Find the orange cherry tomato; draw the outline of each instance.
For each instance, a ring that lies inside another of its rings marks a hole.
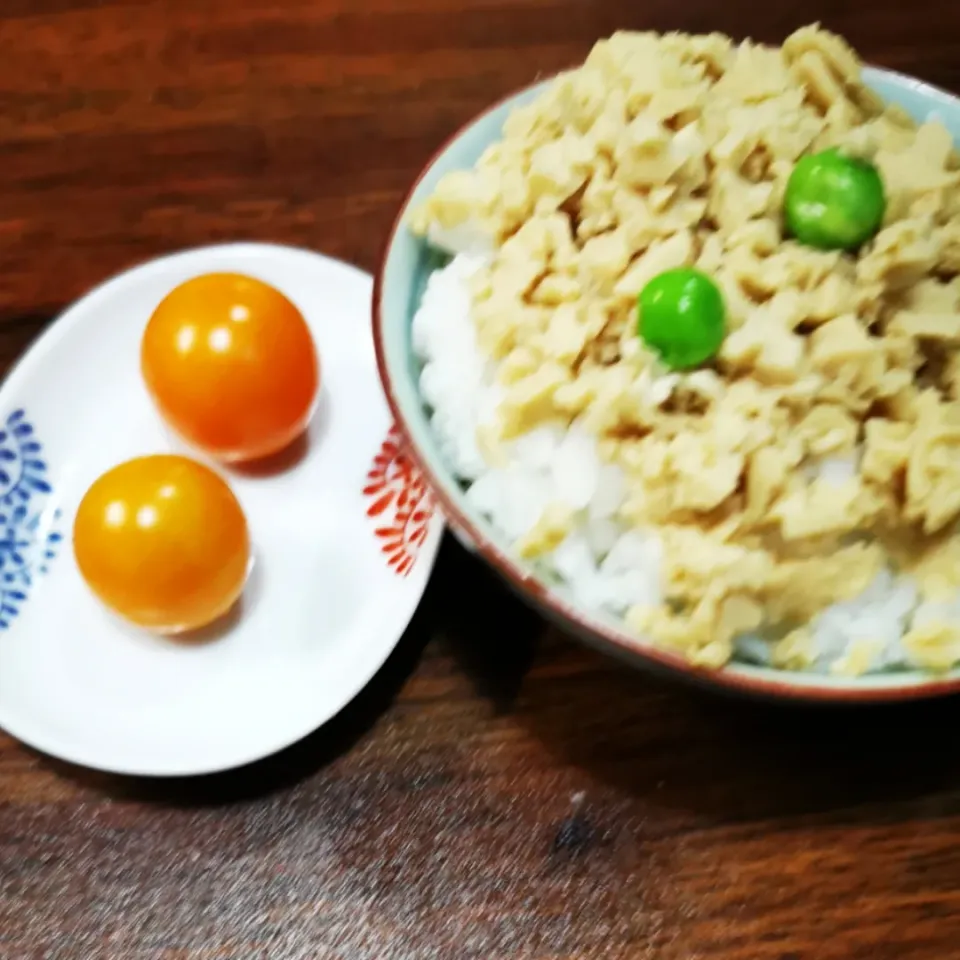
[[[208,468],[183,456],[155,455],[133,459],[116,466],[97,479],[84,496],[74,521],[73,542],[77,564],[88,585],[104,604],[136,625],[167,634],[203,627],[228,611],[242,592],[248,571],[250,550],[246,520],[239,503],[225,481]]]
[[[141,345],[141,368],[148,388],[164,419],[188,442],[224,461],[258,459],[283,449],[303,432],[315,407],[319,384],[319,360],[309,329],[297,307],[276,289],[261,281],[237,274],[220,273],[195,277],[172,290],[157,307],[147,325]]]

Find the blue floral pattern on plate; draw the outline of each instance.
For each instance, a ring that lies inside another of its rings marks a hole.
[[[53,527],[61,515],[59,510],[51,511],[47,501],[53,490],[47,478],[48,467],[42,456],[42,445],[37,439],[24,410],[18,409],[9,415],[0,427],[0,631],[8,629],[21,610],[37,577],[47,572],[49,562],[54,559],[64,536]]]

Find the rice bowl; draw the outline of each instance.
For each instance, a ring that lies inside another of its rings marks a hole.
[[[468,531],[484,553],[495,551],[494,562],[527,592],[531,591],[590,636],[676,666],[684,660],[700,667],[718,667],[731,660],[721,674],[738,682],[743,676],[770,678],[774,672],[746,664],[769,664],[807,671],[808,675],[783,674],[783,686],[824,690],[828,697],[843,689],[896,689],[903,679],[916,691],[922,680],[908,669],[921,663],[902,642],[914,627],[953,621],[958,612],[952,602],[922,597],[914,578],[884,565],[875,570],[855,592],[823,606],[809,622],[810,633],[791,662],[787,631],[768,630],[768,623],[731,635],[729,650],[704,644],[691,652],[662,643],[651,650],[648,633],[623,618],[632,609],[654,607],[664,600],[664,543],[655,526],[624,523],[620,513],[629,484],[620,466],[598,448],[598,435],[572,417],[566,423],[540,422],[503,441],[491,452],[481,431],[504,401],[497,360],[479,348],[471,315],[470,279],[489,262],[490,252],[473,238],[448,263],[434,267],[422,290],[411,289],[412,345],[401,373],[390,358],[390,345],[380,344],[381,371],[400,421],[412,436],[414,451],[437,485],[454,525]],[[801,466],[826,484],[844,485],[856,471],[861,452],[851,449]],[[441,170],[427,171],[391,242],[391,254],[377,288],[389,287],[391,259],[415,207],[434,192]],[[654,401],[669,394],[677,378],[669,372],[651,371],[643,387]],[[447,171],[468,165],[492,139],[500,122],[492,121],[468,154],[446,164]],[[414,398],[398,381],[409,376],[419,383],[420,395]],[[429,409],[431,435],[424,434],[425,411],[413,409],[413,399]],[[562,516],[550,517],[553,506],[563,504]],[[414,245],[415,257],[424,257],[422,246]],[[929,688],[946,687],[938,677]],[[899,677],[886,673],[892,669],[905,670]],[[389,335],[389,330],[377,330],[378,339]],[[464,230],[453,246],[463,246]],[[872,673],[855,681],[843,678]]]

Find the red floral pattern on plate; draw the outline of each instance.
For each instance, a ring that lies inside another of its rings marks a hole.
[[[378,522],[375,532],[389,565],[399,576],[407,576],[416,564],[420,548],[426,538],[429,522],[435,510],[435,502],[422,476],[403,449],[403,439],[397,426],[393,424],[367,476],[363,494],[369,501],[367,515]]]

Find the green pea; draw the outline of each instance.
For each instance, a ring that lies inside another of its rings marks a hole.
[[[717,285],[705,274],[692,268],[678,268],[663,272],[650,280],[639,294],[638,334],[657,353],[670,369],[687,369],[703,363],[716,355],[723,341],[725,329],[723,297]]]
[[[886,204],[882,180],[875,166],[864,160],[847,156],[834,149],[801,157],[788,180],[784,208],[787,229],[802,244],[822,249],[856,249],[875,234],[883,222]]]

